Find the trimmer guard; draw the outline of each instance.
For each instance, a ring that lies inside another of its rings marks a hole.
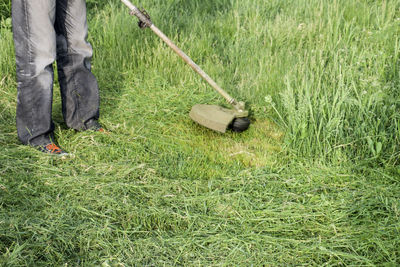
[[[216,131],[223,133],[225,133],[228,127],[236,117],[234,110],[223,108],[216,105],[197,104],[191,108],[190,115],[191,119],[203,126]]]

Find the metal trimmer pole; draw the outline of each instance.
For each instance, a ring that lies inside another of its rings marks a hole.
[[[120,0],[131,10],[131,14],[136,16],[142,24],[146,27],[148,27],[157,35],[171,48],[196,72],[205,80],[221,95],[225,98],[227,102],[233,106],[236,110],[236,111],[240,113],[244,112],[244,104],[239,102],[239,103],[225,91],[209,76],[188,56],[167,37],[162,31],[158,29],[146,15],[128,0]]]

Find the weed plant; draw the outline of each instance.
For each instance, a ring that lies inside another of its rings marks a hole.
[[[224,101],[196,75],[150,30],[140,30],[126,8],[117,1],[89,2],[90,41],[94,48],[93,68],[101,89],[101,121],[111,134],[76,132],[67,128],[62,120],[59,86],[55,83],[53,111],[57,140],[64,149],[75,155],[66,160],[49,157],[19,144],[15,127],[16,89],[13,44],[9,15],[1,12],[0,43],[0,265],[11,266],[41,265],[102,266],[248,266],[317,265],[396,266],[400,264],[400,171],[399,166],[400,112],[400,2],[396,0],[377,1],[357,0],[299,0],[293,1],[263,0],[168,0],[164,1],[144,0],[135,4],[144,6],[158,26],[224,88],[239,99],[245,100],[251,111],[251,128],[242,134],[230,133],[222,135],[196,125],[187,115],[193,104],[202,103],[225,105]]]

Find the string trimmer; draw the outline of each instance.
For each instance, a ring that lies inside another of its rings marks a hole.
[[[196,72],[216,90],[220,95],[224,97],[229,104],[234,108],[232,109],[228,109],[215,105],[198,104],[193,106],[189,114],[192,120],[210,129],[224,133],[229,128],[236,132],[241,132],[247,130],[250,124],[248,117],[249,112],[245,108],[244,102],[238,101],[233,98],[225,91],[212,79],[189,57],[179,48],[159,29],[154,25],[146,11],[139,9],[128,0],[121,0],[131,11],[131,15],[136,16],[139,20],[139,27],[144,28],[149,28],[157,35],[189,65]]]

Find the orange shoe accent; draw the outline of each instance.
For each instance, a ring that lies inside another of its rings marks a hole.
[[[53,143],[49,144],[45,147],[49,150],[50,153],[59,153],[63,151],[58,147],[58,146]]]
[[[107,135],[111,133],[103,128],[99,128],[97,131]]]

